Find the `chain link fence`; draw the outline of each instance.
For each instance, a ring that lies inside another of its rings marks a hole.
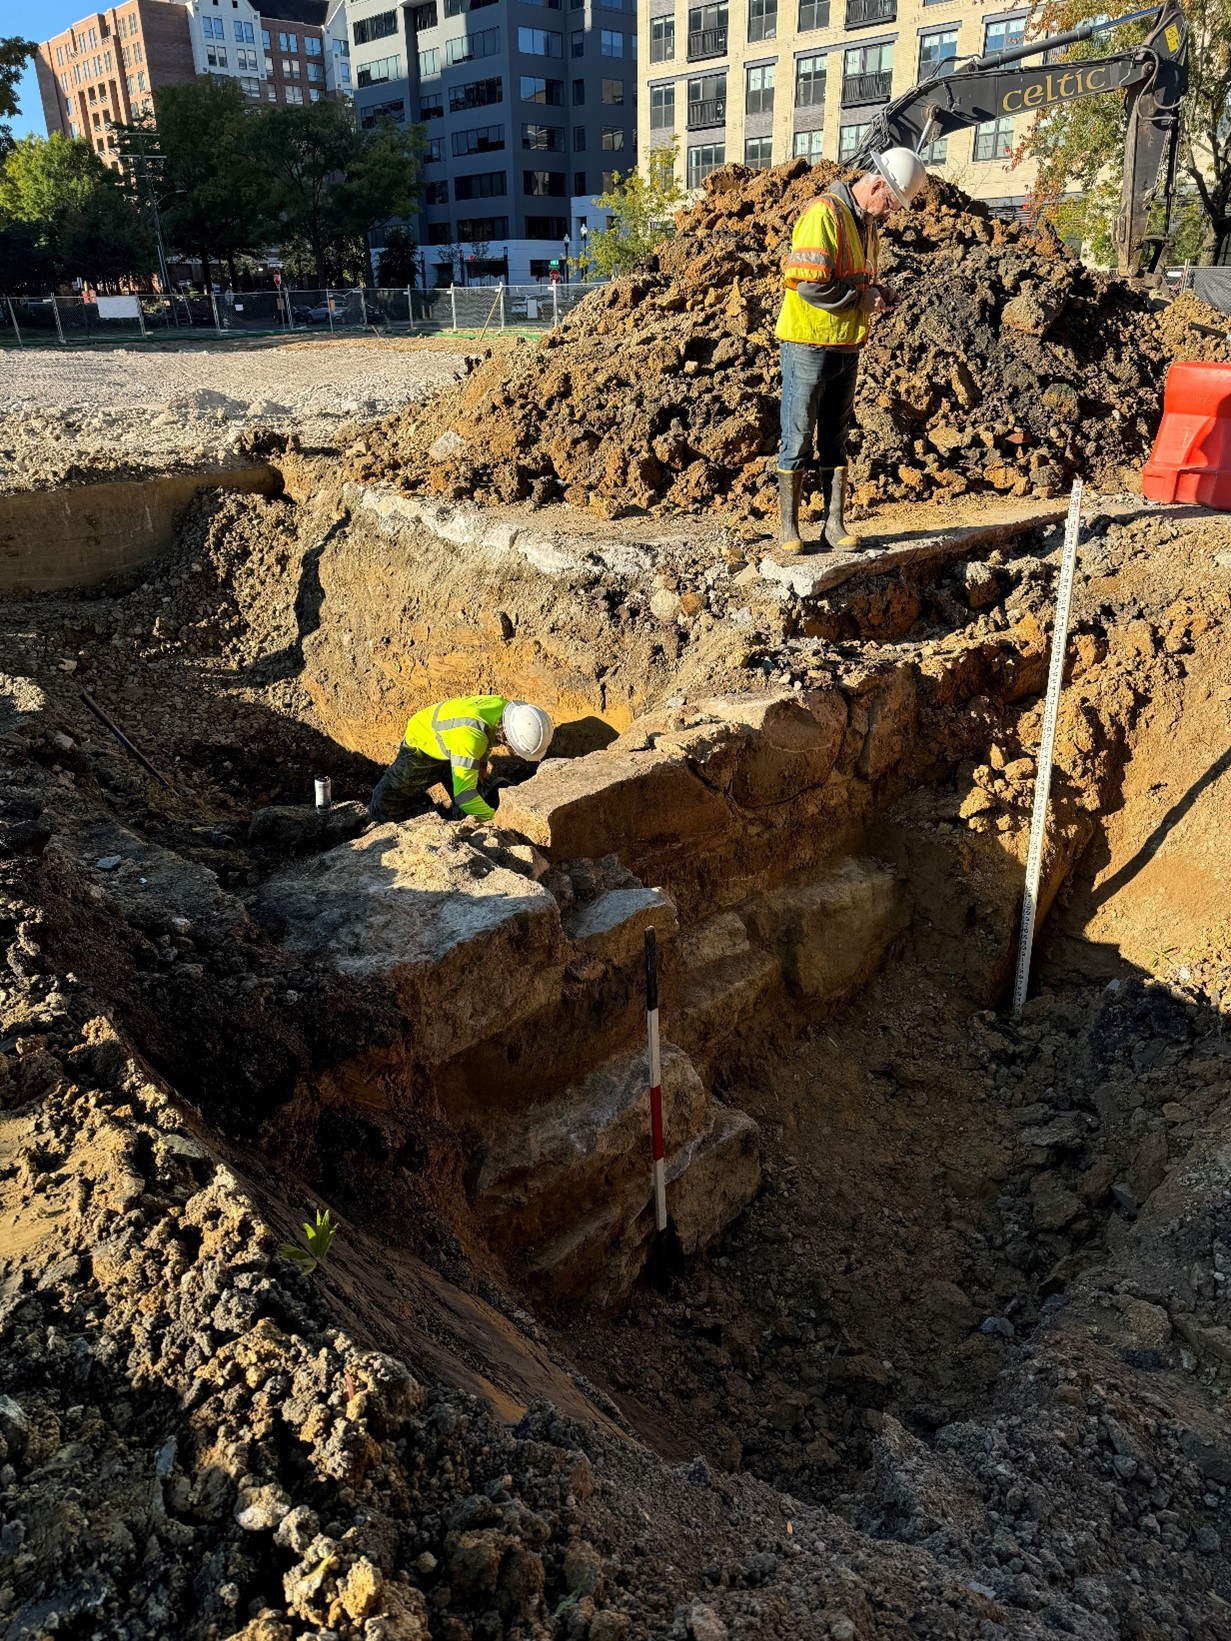
[[[145,294],[87,299],[80,297],[0,297],[0,343],[9,346],[74,346],[248,336],[365,333],[402,335],[547,330],[560,322],[598,283],[439,287],[434,289],[285,290],[173,296]]]

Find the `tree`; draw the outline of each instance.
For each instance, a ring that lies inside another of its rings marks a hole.
[[[256,123],[257,150],[273,179],[272,206],[284,235],[301,238],[309,247],[319,285],[328,283],[330,263],[345,255],[347,245],[364,236],[375,222],[414,214],[421,187],[422,135],[418,128],[400,128],[385,120],[370,130],[356,128],[349,105],[335,99],[323,99],[312,105],[266,110]]]
[[[120,130],[121,160],[144,207],[151,211],[157,201],[167,242],[202,260],[205,284],[210,284],[210,262],[226,261],[234,287],[238,282],[236,257],[259,250],[272,229],[266,203],[268,188],[252,140],[257,117],[250,113],[236,81],[219,76],[206,76],[187,84],[163,87],[155,92],[156,133],[152,122]]]
[[[384,246],[380,254],[377,282],[383,288],[408,288],[414,284],[418,276],[418,248],[412,235],[403,227],[394,227],[386,233]]]
[[[18,86],[27,60],[33,56],[37,49],[36,44],[18,37],[0,38],[0,121],[5,121],[19,113]],[[0,122],[0,156],[4,155],[13,144],[11,127]]]
[[[31,135],[11,148],[0,169],[0,225],[24,225],[28,254],[40,253],[57,283],[77,276],[93,283],[112,283],[129,276],[145,277],[153,263],[153,245],[141,217],[124,193],[119,179],[85,141],[67,139],[58,133],[45,140]]]
[[[675,177],[676,145],[669,147],[655,150],[646,172],[636,171],[625,176],[615,175],[612,189],[598,198],[597,207],[609,217],[609,228],[589,234],[586,250],[573,264],[588,276],[608,277],[631,270],[652,253],[656,245],[673,232],[672,215],[685,196]]]
[[[1039,161],[1033,203],[1067,235],[1080,235],[1098,261],[1112,260],[1111,228],[1120,206],[1125,137],[1124,98],[1106,94],[1054,107],[1039,119],[1023,143],[1023,154]],[[1224,254],[1231,238],[1231,0],[1187,0],[1190,87],[1185,104],[1177,170],[1179,231],[1191,249],[1194,207],[1201,212],[1205,256],[1212,261]],[[1031,31],[1041,35],[1066,30],[1103,13],[1099,0],[1046,0]],[[1133,48],[1140,43],[1152,22],[1147,18],[1067,49],[1066,60],[1083,60]]]

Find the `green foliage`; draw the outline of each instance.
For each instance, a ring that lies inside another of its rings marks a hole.
[[[310,1272],[324,1264],[330,1252],[338,1228],[327,1208],[323,1213],[317,1209],[314,1223],[310,1221],[302,1222],[307,1244],[306,1248],[290,1243],[283,1243],[277,1250],[279,1256],[291,1260]]]
[[[1211,261],[1231,234],[1231,0],[1187,0],[1190,88],[1186,99],[1177,173],[1178,227],[1168,260],[1186,260],[1179,246],[1191,249],[1200,211],[1202,255]],[[1039,162],[1034,201],[1065,235],[1081,231],[1093,261],[1114,261],[1111,232],[1119,208],[1125,139],[1124,100],[1120,95],[1095,96],[1055,107],[1038,120],[1026,140],[1023,152]],[[1031,32],[1036,36],[1066,30],[1106,13],[1100,0],[1048,0],[1035,15]],[[1153,24],[1149,18],[1073,46],[1063,53],[1067,61],[1079,61],[1127,50],[1139,44]],[[1151,229],[1162,229],[1161,212]]]
[[[33,56],[37,48],[35,43],[18,37],[0,38],[0,121],[6,121],[19,112],[18,88],[27,60]],[[0,157],[12,146],[11,127],[0,122]]]
[[[417,246],[414,239],[405,228],[393,228],[385,235],[385,244],[380,254],[377,281],[379,286],[387,288],[400,288],[409,287],[415,283],[418,277]]]
[[[5,285],[12,290],[37,290],[78,277],[95,285],[146,276],[153,262],[153,246],[145,224],[123,190],[118,177],[84,141],[68,139],[57,133],[45,140],[31,135],[10,149],[0,168],[0,228],[17,248],[19,257],[12,267],[5,259]]]
[[[638,171],[615,177],[612,190],[598,198],[596,206],[610,218],[610,228],[590,233],[586,251],[573,265],[588,276],[609,277],[631,270],[651,254],[656,246],[673,234],[673,212],[686,198],[675,177],[676,145],[655,150],[646,173]]]

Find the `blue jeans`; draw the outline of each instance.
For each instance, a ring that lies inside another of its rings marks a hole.
[[[780,343],[782,382],[781,407],[781,442],[778,459],[778,470],[788,472],[804,469],[814,461],[820,469],[845,466],[847,437],[853,414],[859,359],[858,350],[842,350],[805,343]]]

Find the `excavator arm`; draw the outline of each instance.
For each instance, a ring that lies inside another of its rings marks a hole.
[[[1160,192],[1171,205],[1180,122],[1180,105],[1188,83],[1188,32],[1185,16],[1176,0],[1110,21],[1085,23],[1076,29],[951,65],[892,101],[876,115],[857,159],[894,145],[920,151],[935,138],[1000,118],[1037,114],[1059,104],[1107,92],[1124,91],[1127,122],[1123,199],[1116,226],[1118,269],[1123,276],[1137,273],[1145,259],[1152,270],[1164,241],[1149,242],[1146,231],[1150,206]],[[1026,58],[1043,57],[1120,25],[1149,17],[1157,19],[1147,38],[1135,49],[1089,60],[1020,66]]]

